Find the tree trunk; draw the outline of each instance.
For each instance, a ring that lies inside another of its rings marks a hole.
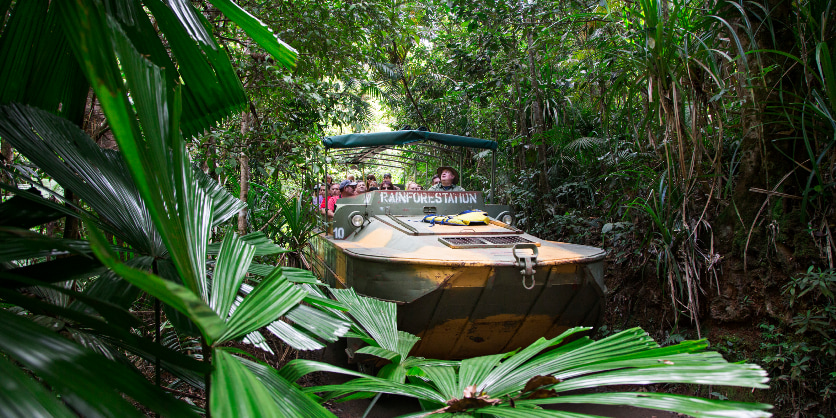
[[[247,203],[248,199],[250,173],[249,160],[246,153],[250,123],[250,115],[249,111],[244,111],[241,116],[241,133],[244,143],[243,150],[240,155],[239,159],[240,179],[239,178],[240,190],[239,199],[243,202]],[[245,207],[239,211],[238,218],[238,234],[245,235],[247,231],[247,208]]]
[[[240,192],[239,199],[243,202],[247,202],[249,189],[249,162],[246,153],[242,152],[239,160],[240,170]],[[238,218],[238,231],[240,235],[245,235],[247,232],[247,208],[245,207],[239,211]]]
[[[544,121],[542,109],[542,93],[539,84],[539,78],[537,68],[537,60],[534,44],[533,32],[529,29],[527,33],[529,67],[533,96],[531,110],[533,127],[532,125],[531,136],[539,140],[537,147],[538,165],[540,166],[539,181],[539,190],[542,195],[549,191],[547,158],[546,153],[546,145],[542,135],[544,131]]]

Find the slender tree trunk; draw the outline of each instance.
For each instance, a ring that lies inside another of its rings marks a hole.
[[[13,149],[10,142],[6,140],[0,140],[0,154],[2,154],[2,163],[3,167],[10,167],[13,161]],[[0,180],[8,184],[12,184],[11,177],[7,175],[5,171],[0,171]],[[4,190],[3,195],[7,194]]]
[[[528,51],[529,67],[532,89],[534,95],[531,108],[532,120],[532,137],[540,137],[537,147],[537,151],[538,165],[540,165],[539,181],[539,191],[543,194],[549,191],[547,158],[546,151],[546,145],[542,135],[544,131],[544,121],[542,109],[542,93],[539,84],[539,79],[536,52],[534,48],[534,42],[533,33],[530,29],[527,31]]]
[[[246,203],[248,200],[250,173],[249,160],[247,154],[247,140],[250,122],[250,116],[249,111],[242,112],[241,131],[242,137],[244,141],[244,146],[239,158],[240,180],[239,178],[240,190],[239,199]],[[247,231],[247,208],[245,207],[239,211],[238,218],[238,234],[245,235]]]
[[[248,156],[243,151],[239,157],[240,175],[240,190],[239,199],[244,202],[247,202],[249,189],[249,172],[250,170]],[[245,207],[239,211],[238,218],[238,233],[244,236],[247,232],[247,208]]]
[[[63,237],[65,239],[81,239],[81,232],[79,219],[71,216],[66,216]],[[72,191],[66,188],[64,197],[68,203],[78,204],[78,200]],[[64,204],[68,209],[73,210],[68,204]]]

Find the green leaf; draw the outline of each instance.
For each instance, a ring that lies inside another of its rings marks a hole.
[[[270,255],[289,252],[277,245],[262,232],[258,231],[242,236],[241,240],[247,244],[254,246],[256,251],[254,255],[259,256]],[[268,275],[274,268],[273,266],[257,265],[253,265],[253,273],[263,276]],[[215,243],[207,245],[207,254],[218,254],[220,247],[220,243]]]
[[[245,109],[247,101],[243,87],[232,66],[226,53],[216,42],[207,29],[211,27],[201,14],[196,12],[189,2],[181,0],[169,1],[167,5],[158,0],[147,0],[142,3],[150,10],[169,43],[170,47],[178,62],[180,75],[184,83],[183,94],[183,115],[180,126],[185,137],[193,137],[216,125],[220,121]],[[169,69],[164,63],[155,62],[157,67]]]
[[[275,403],[287,416],[298,417],[331,417],[335,415],[317,403],[310,397],[297,388],[294,384],[283,379],[276,370],[269,366],[252,361],[239,357],[236,359],[249,369],[259,380],[265,386],[272,396]]]
[[[18,276],[25,277],[44,283],[51,281],[59,281],[82,280],[97,276],[105,272],[104,266],[97,259],[92,259],[87,256],[76,255],[33,264],[23,267],[8,270],[8,273]],[[14,283],[3,281],[0,286],[14,286]]]
[[[20,285],[38,286],[42,289],[50,289],[58,293],[69,296],[73,300],[78,302],[95,311],[110,323],[128,329],[141,326],[142,322],[125,309],[106,300],[98,299],[62,286],[44,283],[37,280],[15,275],[5,272],[0,272],[0,276],[6,281],[12,281]]]
[[[70,418],[77,416],[60,402],[56,396],[48,391],[28,375],[12,365],[5,356],[0,356],[0,373],[3,377],[0,381],[0,415],[7,417],[13,417],[28,418],[37,416],[62,417]]]
[[[138,287],[189,317],[200,329],[202,334],[209,344],[213,343],[227,330],[225,325],[212,309],[208,306],[194,293],[182,286],[149,273],[131,268],[119,262],[106,248],[104,236],[93,227],[87,226],[93,250],[101,261],[119,275]]]
[[[224,348],[213,348],[213,361],[214,369],[211,376],[211,386],[209,407],[212,416],[221,417],[278,417],[291,416],[284,413],[273,400],[271,392],[259,381],[257,377],[240,362],[238,358],[229,353]]]
[[[306,375],[315,372],[329,372],[358,377],[369,377],[369,376],[355,370],[351,370],[332,365],[311,360],[296,359],[289,362],[279,370],[279,374],[285,379],[290,382],[294,382]]]
[[[405,396],[430,401],[442,403],[446,402],[446,399],[441,395],[429,389],[414,385],[400,383],[389,380],[369,377],[354,379],[338,385],[327,385],[305,388],[305,392],[329,392],[325,399],[330,399],[344,395],[353,392],[367,392],[382,393]]]
[[[333,342],[347,333],[350,328],[351,324],[350,322],[334,317],[318,309],[309,306],[299,305],[290,310],[285,314],[287,318],[295,323],[295,327],[304,329],[316,336],[325,340]]]
[[[773,415],[766,410],[773,408],[767,404],[712,400],[679,395],[647,392],[634,393],[624,392],[609,392],[607,393],[596,393],[562,396],[552,398],[531,400],[520,400],[515,403],[519,406],[528,406],[550,404],[585,404],[624,405],[675,412],[698,418],[711,418],[736,417],[746,418],[769,417]]]
[[[36,2],[17,2],[9,20],[4,27],[0,49],[0,104],[19,102],[40,108],[61,116],[79,125],[82,121],[83,113],[89,88],[79,67],[70,50],[59,24],[62,16],[51,2]],[[4,8],[3,17],[7,16]]]
[[[246,203],[234,196],[228,191],[196,166],[194,168],[194,178],[198,181],[199,185],[209,196],[212,202],[214,217],[212,226],[214,227],[228,220],[242,209],[246,207]],[[248,234],[243,237],[248,244],[258,247],[257,243],[250,242],[247,237],[253,234]],[[207,249],[208,254],[212,254],[211,250]]]
[[[65,214],[39,202],[41,201],[27,199],[17,196],[12,197],[12,198],[0,203],[0,226],[27,229],[52,221],[62,218]],[[24,192],[40,197],[40,193],[36,188],[31,188]]]
[[[305,296],[305,292],[283,278],[281,269],[276,269],[271,275],[265,278],[243,301],[228,320],[228,327],[219,342],[227,341],[237,338],[264,326],[276,320],[290,309],[297,305]]]
[[[148,382],[142,375],[122,365],[111,361],[19,316],[0,311],[0,350],[27,368],[44,381],[80,414],[88,416],[98,415],[109,416],[143,416],[124,398],[123,393],[153,411],[179,416],[195,416],[189,406],[176,400]]]
[[[98,215],[116,228],[108,229],[144,253],[157,256],[164,251],[156,231],[150,224],[150,217],[144,206],[135,204],[141,199],[121,157],[117,152],[101,148],[81,130],[67,120],[38,109],[19,105],[11,105],[0,108],[0,134],[41,169],[57,180],[64,187],[71,190],[96,211]]]
[[[211,293],[209,305],[221,318],[225,319],[229,317],[232,305],[235,300],[255,251],[255,247],[247,244],[236,234],[230,233],[224,237],[217,260],[213,275]]]
[[[300,350],[317,350],[325,347],[325,345],[311,336],[297,329],[293,326],[283,321],[274,321],[267,326],[267,328],[270,332],[295,349]]]
[[[386,302],[359,296],[351,289],[332,289],[332,293],[338,300],[348,308],[350,313],[362,327],[374,340],[381,347],[399,354],[405,359],[408,353],[399,352],[399,343],[400,339],[397,328],[396,319],[396,307],[394,303]]]
[[[276,37],[269,28],[253,16],[229,0],[210,0],[213,5],[242,28],[248,35],[269,53],[282,65],[289,69],[295,68],[296,64],[297,51]]]
[[[74,254],[89,258],[90,247],[86,241],[78,240],[68,240],[51,238],[44,235],[23,229],[4,227],[0,227],[0,262],[5,262],[22,259],[42,257],[54,255],[59,255]]]
[[[361,354],[366,354],[388,360],[391,360],[400,355],[396,352],[392,351],[382,348],[373,346],[364,346],[356,351],[356,353]]]

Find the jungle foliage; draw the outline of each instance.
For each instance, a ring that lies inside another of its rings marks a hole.
[[[396,330],[393,305],[325,288],[305,269],[300,253],[318,225],[304,209],[310,188],[321,177],[318,139],[331,128],[359,131],[372,122],[371,99],[383,103],[397,127],[405,124],[499,141],[500,194],[516,208],[519,225],[545,238],[612,242],[614,265],[656,270],[676,316],[697,325],[709,315],[710,294],[720,292],[721,260],[743,259],[737,270],[811,269],[790,282],[770,284],[784,294],[791,321],[764,323],[764,365],[779,375],[772,388],[792,388],[794,395],[780,406],[813,414],[833,406],[833,363],[816,357],[833,358],[833,204],[836,131],[833,4],[829,1],[707,2],[703,1],[575,2],[458,1],[264,2],[77,0],[63,2],[4,0],[0,58],[0,136],[4,163],[0,261],[0,359],[6,388],[0,398],[3,415],[115,415],[331,416],[322,402],[389,392],[414,397],[439,414],[469,413],[502,416],[569,416],[536,407],[553,402],[617,403],[677,411],[696,416],[768,416],[767,405],[648,393],[554,396],[573,389],[635,383],[725,383],[749,388],[766,386],[765,372],[755,365],[728,363],[701,339],[661,348],[642,330],[632,329],[595,341],[585,337],[560,345],[578,329],[509,354],[449,362],[407,356],[416,337]],[[365,340],[365,353],[391,362],[375,376],[297,360],[280,370],[253,360],[232,345],[241,342],[270,351],[265,334],[299,350],[317,349],[343,335]],[[343,372],[358,377],[342,387],[300,388],[296,380],[313,371]],[[490,175],[482,153],[464,159],[474,189]]]

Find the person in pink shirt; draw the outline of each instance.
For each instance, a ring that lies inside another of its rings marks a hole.
[[[331,197],[340,196],[340,189],[338,184],[330,184],[329,195],[328,199],[323,199],[320,204],[319,208],[321,214],[326,215],[328,206],[327,205]]]

